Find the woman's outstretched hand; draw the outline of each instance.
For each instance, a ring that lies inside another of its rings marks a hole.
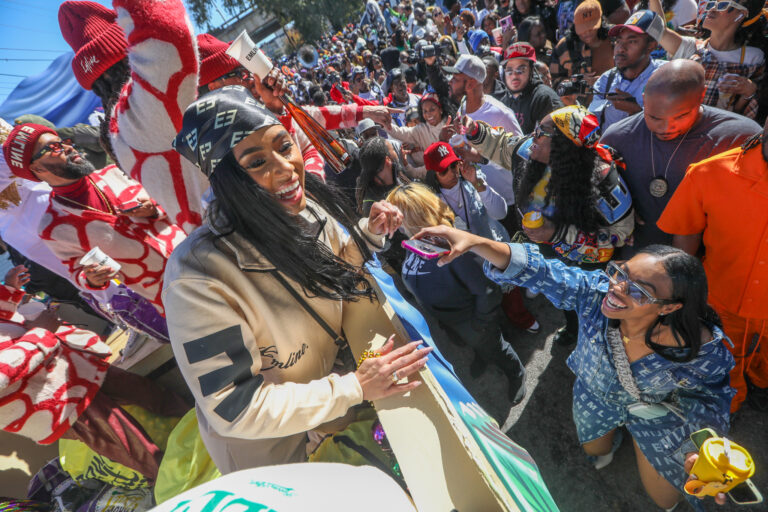
[[[424,228],[412,238],[419,239],[426,239],[423,241],[430,242],[429,238],[439,237],[444,239],[450,244],[450,252],[440,257],[437,261],[438,267],[449,263],[466,252],[470,250],[499,269],[507,268],[510,258],[510,251],[509,244],[488,239],[448,226],[443,225]]]
[[[427,238],[425,241],[429,242],[429,238],[442,238],[448,241],[450,245],[450,252],[440,257],[437,262],[439,266],[446,265],[472,248],[476,241],[476,237],[470,233],[447,226],[442,225],[424,228],[412,238],[419,239]]]
[[[364,400],[375,400],[398,394],[403,394],[412,390],[421,385],[421,380],[415,380],[401,383],[397,382],[414,374],[426,365],[427,355],[433,347],[418,349],[422,342],[416,341],[394,350],[394,334],[387,341],[379,351],[382,355],[378,357],[365,359],[355,373],[362,389]]]

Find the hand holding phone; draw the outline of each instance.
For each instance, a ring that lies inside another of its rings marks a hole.
[[[142,207],[142,203],[138,201],[130,201],[123,204],[122,203],[120,210],[124,213],[128,213],[136,210]]]
[[[430,260],[438,258],[441,256],[450,252],[449,248],[442,247],[426,241],[425,240],[412,239],[410,240],[405,240],[401,242],[402,247],[412,252],[423,259]],[[435,241],[433,237],[429,239]],[[443,240],[447,244],[447,241]]]
[[[502,32],[506,32],[513,29],[514,27],[514,23],[512,19],[511,15],[509,15],[499,20],[499,25],[502,29]]]

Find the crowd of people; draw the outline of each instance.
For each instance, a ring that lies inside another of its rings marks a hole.
[[[270,75],[259,78],[226,53],[229,43],[192,31],[181,0],[113,0],[113,10],[93,2],[67,0],[58,11],[62,34],[75,53],[72,70],[80,85],[100,96],[105,115],[100,125],[57,128],[38,116],[25,116],[2,128],[5,174],[0,181],[17,199],[0,213],[0,235],[18,263],[0,289],[0,426],[44,444],[73,438],[155,482],[164,451],[122,405],[132,403],[164,416],[181,417],[192,405],[149,380],[108,365],[109,349],[95,333],[62,323],[53,310],[25,319],[21,303],[35,290],[99,310],[115,322],[169,343],[194,402],[200,435],[219,472],[304,460],[325,435],[345,429],[364,402],[414,390],[430,349],[415,342],[394,349],[394,340],[355,364],[341,330],[349,302],[378,299],[363,267],[375,258],[399,281],[408,299],[456,343],[475,351],[468,373],[475,379],[496,364],[508,378],[508,403],[518,405],[526,396],[525,367],[514,349],[520,334],[542,329],[527,299],[543,293],[565,316],[554,342],[573,350],[566,362],[574,374],[573,418],[582,448],[597,470],[609,465],[626,429],[633,441],[642,483],[656,506],[671,511],[685,496],[697,511],[702,502],[681,492],[698,452],[688,436],[706,426],[725,436],[732,418],[746,402],[763,412],[768,409],[768,206],[768,85],[765,81],[768,14],[764,0],[640,0],[511,0],[366,1],[359,21],[279,59]],[[336,138],[350,159],[341,173],[327,161],[280,100],[287,93]],[[446,254],[433,260],[403,248],[401,241],[415,237],[447,242]],[[123,316],[117,303],[128,296],[133,309]]]

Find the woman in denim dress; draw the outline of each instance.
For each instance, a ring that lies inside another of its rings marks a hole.
[[[735,362],[724,344],[730,341],[723,334],[717,314],[706,304],[707,290],[706,277],[699,261],[680,250],[665,246],[649,246],[627,262],[609,265],[606,271],[587,271],[543,258],[533,244],[505,244],[442,226],[422,230],[415,238],[427,235],[442,236],[450,242],[452,251],[437,262],[443,265],[469,250],[487,260],[484,268],[487,276],[498,283],[522,286],[544,294],[557,308],[577,311],[579,318],[578,343],[566,362],[576,376],[573,399],[573,415],[580,443],[599,469],[608,464],[620,442],[615,442],[620,427],[625,425],[632,437],[642,482],[648,494],[659,507],[670,510],[676,507],[690,468],[698,452],[689,435],[707,426],[723,436],[728,433],[730,401],[735,392],[729,385],[729,373]],[[702,502],[685,494],[695,510],[703,510]]]

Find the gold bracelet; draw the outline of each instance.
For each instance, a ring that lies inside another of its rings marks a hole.
[[[360,367],[360,366],[365,359],[371,358],[380,357],[381,353],[374,351],[365,350],[359,358],[357,366]]]

